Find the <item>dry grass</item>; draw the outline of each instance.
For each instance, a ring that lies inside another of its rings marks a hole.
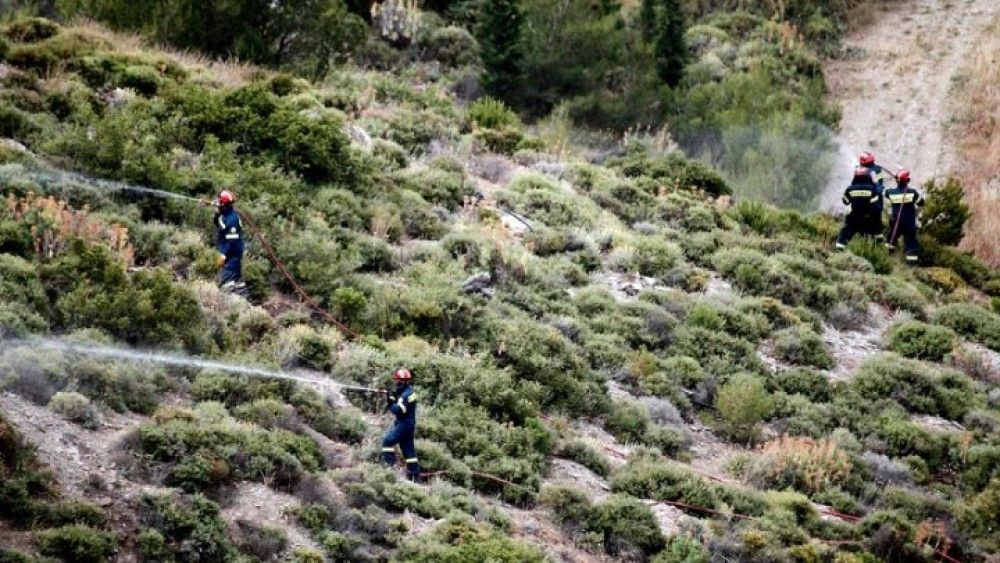
[[[961,159],[956,173],[965,186],[967,203],[972,207],[972,215],[967,223],[961,249],[973,251],[978,257],[994,266],[1000,266],[1000,113],[1000,22],[996,21],[984,31],[962,73],[969,79],[959,89],[957,100],[959,111],[956,128]]]
[[[193,75],[213,83],[226,87],[238,87],[251,82],[253,78],[268,73],[262,69],[253,65],[235,60],[226,60],[214,59],[197,52],[182,50],[154,43],[140,35],[112,30],[97,22],[82,17],[72,21],[70,28],[83,35],[108,42],[115,47],[116,52],[129,56],[143,57],[158,56],[173,60]]]

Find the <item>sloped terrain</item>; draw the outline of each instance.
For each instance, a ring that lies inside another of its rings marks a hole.
[[[824,208],[836,209],[842,189],[849,183],[853,160],[860,151],[873,150],[882,163],[894,170],[900,167],[909,168],[918,183],[955,174],[961,175],[966,164],[954,138],[948,133],[957,110],[956,101],[965,66],[988,29],[995,25],[998,6],[989,0],[956,1],[919,0],[894,3],[882,7],[869,25],[860,26],[845,42],[845,56],[826,64],[826,71],[831,96],[843,109],[840,134],[845,161],[840,164],[823,200]]]
[[[998,273],[947,246],[928,251],[926,268],[908,268],[881,248],[858,240],[847,253],[831,252],[836,219],[727,199],[732,188],[707,166],[638,138],[590,160],[593,149],[546,141],[550,131],[525,127],[504,105],[488,100],[460,108],[453,94],[455,75],[418,63],[405,75],[343,67],[317,85],[276,72],[176,55],[93,25],[62,27],[34,21],[8,24],[9,50],[2,65],[4,132],[17,140],[0,148],[4,205],[0,206],[0,487],[3,557],[32,561],[38,556],[69,560],[521,561],[890,560],[985,560],[997,551],[1000,478],[1000,318],[987,301],[998,286]],[[381,388],[399,364],[412,369],[420,396],[418,453],[429,478],[413,485],[377,463],[381,436],[388,423],[378,396],[346,388],[334,397],[308,377]],[[212,283],[211,210],[200,204],[224,186],[236,189],[239,206],[255,224],[245,265],[250,301],[221,294]],[[87,345],[215,360],[233,370],[87,355]],[[265,252],[265,239],[300,287],[348,328],[342,332],[296,300],[293,285]],[[299,374],[302,382],[237,373],[241,364]],[[33,337],[78,344],[61,352],[31,346]]]

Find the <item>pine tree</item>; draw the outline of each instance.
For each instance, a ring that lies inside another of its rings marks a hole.
[[[516,0],[486,0],[482,6],[477,36],[481,46],[484,69],[483,85],[487,93],[496,98],[514,105],[520,85],[523,55],[521,40],[523,17]]]
[[[656,17],[656,0],[642,0],[640,12],[640,19],[639,23],[643,39],[648,42],[652,41],[655,37],[657,24]]]
[[[687,56],[686,46],[684,42],[684,17],[681,9],[680,0],[661,0],[660,18],[655,41],[655,52],[657,73],[661,80],[672,87],[676,86],[681,80]],[[647,9],[644,5],[644,16]]]

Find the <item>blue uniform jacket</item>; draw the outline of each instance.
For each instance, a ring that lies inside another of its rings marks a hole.
[[[876,205],[882,198],[878,193],[875,185],[871,183],[865,183],[861,184],[852,184],[846,189],[842,198],[843,204],[851,206],[851,216],[863,215],[878,209]]]
[[[218,252],[228,258],[241,258],[244,252],[243,229],[239,214],[231,204],[220,209],[215,219],[217,231],[217,248]]]
[[[916,189],[906,187],[897,187],[886,191],[885,196],[889,201],[891,205],[891,213],[893,223],[899,222],[901,226],[912,226],[916,225],[917,208],[923,205],[924,201],[920,193]]]
[[[892,176],[881,167],[877,163],[867,167],[869,170],[876,187],[876,192],[879,197],[879,201],[875,204],[875,208],[880,212],[883,208],[883,204],[882,197],[884,193],[885,187],[884,185],[885,179]]]
[[[397,400],[388,407],[391,412],[395,415],[397,424],[404,424],[413,427],[416,423],[416,395],[412,387],[407,385],[400,391],[397,390]]]

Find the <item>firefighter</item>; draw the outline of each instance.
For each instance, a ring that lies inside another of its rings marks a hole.
[[[876,212],[875,204],[882,198],[878,195],[875,183],[868,169],[864,167],[856,167],[851,185],[846,189],[842,198],[843,203],[850,206],[850,210],[845,219],[845,223],[838,236],[836,243],[836,249],[844,249],[848,243],[856,234],[871,235],[870,228],[872,221],[871,215]]]
[[[869,217],[869,222],[865,230],[865,234],[873,237],[880,241],[883,237],[884,226],[882,221],[883,211],[883,199],[885,188],[884,184],[885,180],[891,176],[882,166],[876,163],[875,158],[875,154],[871,152],[864,152],[859,155],[859,163],[860,167],[866,168],[871,176],[879,199],[874,208],[875,212]]]
[[[885,192],[885,197],[891,203],[891,217],[889,229],[887,247],[893,251],[899,237],[903,238],[904,245],[905,259],[908,264],[918,264],[920,257],[920,249],[917,239],[917,209],[923,205],[924,201],[920,193],[915,189],[909,187],[910,177],[910,172],[904,169],[897,173],[897,186]]]
[[[391,467],[395,465],[396,459],[395,446],[398,444],[403,454],[407,469],[407,477],[411,480],[417,480],[420,476],[420,468],[415,447],[416,415],[416,396],[411,385],[412,376],[409,370],[401,367],[392,374],[396,386],[394,390],[386,392],[387,404],[387,409],[395,415],[394,424],[384,438],[382,444],[382,454],[384,463]]]
[[[246,297],[247,293],[246,285],[242,277],[242,260],[244,251],[243,228],[239,213],[234,206],[235,198],[232,192],[228,190],[222,190],[215,203],[217,209],[214,219],[215,226],[217,231],[217,265],[220,270],[218,277],[218,285],[222,290]]]

